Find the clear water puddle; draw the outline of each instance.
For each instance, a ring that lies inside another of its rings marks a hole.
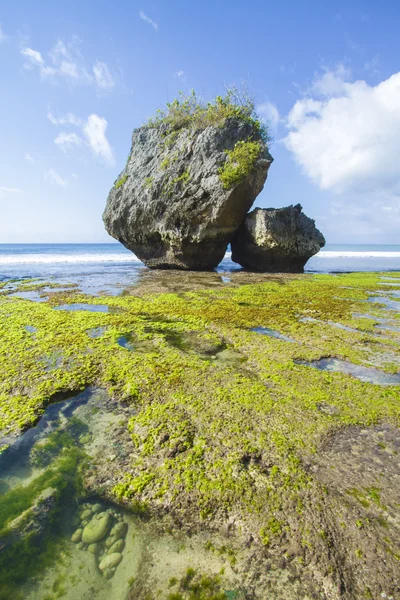
[[[201,360],[211,361],[214,365],[219,367],[236,366],[248,360],[242,354],[230,348],[222,341],[218,342],[208,339],[199,332],[177,332],[170,329],[166,329],[146,327],[146,332],[162,335],[167,343],[179,350],[187,354],[198,356]],[[157,352],[157,345],[150,340],[140,340],[136,338],[134,334],[126,334],[118,338],[117,342],[121,347],[130,351],[141,352]]]
[[[36,291],[20,291],[10,294],[9,295],[9,296],[41,303],[41,302],[45,302],[50,298],[47,296],[43,296],[43,291],[41,290],[40,292]]]
[[[250,329],[250,331],[263,335],[274,338],[284,341],[292,343],[296,343],[295,340],[280,333],[272,329],[265,327],[255,327]]]
[[[30,325],[26,325],[28,326],[25,326],[25,330],[29,333],[33,334],[37,332],[38,331],[36,327]]]
[[[380,304],[387,307],[387,309],[395,311],[400,311],[400,302],[384,297],[378,297],[374,296],[369,298],[368,301],[370,303]]]
[[[386,386],[393,386],[400,385],[400,374],[393,374],[385,373],[376,369],[353,364],[336,358],[324,358],[319,360],[310,362],[298,360],[295,361],[297,364],[315,368],[319,370],[338,372],[350,375],[363,382]]]
[[[73,303],[71,304],[66,304],[55,307],[54,306],[54,310],[75,311],[80,311],[80,310],[84,311],[95,312],[108,313],[113,311],[109,306],[105,305],[99,305],[83,303]]]
[[[111,402],[105,391],[92,388],[74,397],[48,406],[39,423],[15,440],[0,456],[0,600],[111,600],[125,600],[130,597],[144,600],[149,592],[164,590],[164,596],[175,591],[169,585],[170,578],[183,579],[189,566],[201,573],[216,575],[225,569],[223,584],[227,598],[241,599],[240,584],[227,559],[207,550],[206,543],[210,538],[203,534],[189,538],[180,534],[161,533],[152,520],[144,520],[109,503],[95,494],[85,492],[81,484],[76,484],[76,474],[87,464],[89,481],[91,469],[101,461],[111,475],[108,463],[117,452],[130,452],[119,441],[115,433],[127,419],[127,409]],[[222,541],[214,535],[213,541],[222,545]]]

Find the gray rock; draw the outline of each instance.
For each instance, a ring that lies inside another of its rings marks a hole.
[[[103,218],[108,233],[137,255],[148,267],[199,270],[213,269],[221,261],[234,231],[238,228],[257,196],[263,188],[272,159],[258,132],[253,125],[238,118],[229,118],[224,123],[197,130],[188,128],[178,129],[172,146],[165,143],[170,132],[164,124],[159,127],[144,126],[133,131],[131,154],[125,167],[109,194]],[[249,174],[238,184],[229,189],[224,189],[218,171],[227,161],[226,151],[232,150],[238,141],[250,140],[261,142],[261,152]]]
[[[231,242],[232,252],[232,260],[251,270],[265,272],[303,272],[304,266],[310,257],[319,252],[320,248],[325,245],[325,238],[316,227],[314,221],[301,212],[303,208],[299,205],[276,209],[271,208],[265,209],[257,208],[247,215],[242,224],[233,237]]]
[[[78,528],[72,535],[71,537],[71,541],[74,543],[78,543],[81,541],[83,529],[82,528]]]
[[[87,544],[90,544],[101,541],[108,533],[112,524],[112,518],[107,511],[101,513],[97,513],[93,518],[86,526],[83,531],[82,536],[82,541]]]
[[[113,553],[108,555],[100,562],[99,567],[100,571],[105,571],[106,569],[110,569],[117,566],[121,561],[123,556],[119,553]]]

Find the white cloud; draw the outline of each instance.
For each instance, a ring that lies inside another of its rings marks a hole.
[[[51,184],[55,184],[63,187],[67,185],[67,181],[60,176],[54,169],[50,169],[45,175],[45,179],[51,183]]]
[[[79,129],[80,135],[74,132],[61,131],[57,136],[54,141],[56,145],[65,151],[75,146],[86,146],[90,148],[94,155],[99,157],[105,162],[111,166],[115,165],[115,160],[112,149],[107,139],[106,135],[107,123],[106,119],[96,114],[90,114],[87,120],[83,120],[70,113],[64,116],[57,117],[50,110],[47,115],[51,123],[57,126],[71,126]]]
[[[306,174],[320,189],[330,191],[337,195],[342,221],[349,217],[351,223],[364,221],[364,232],[378,227],[383,231],[400,227],[400,171],[398,165],[398,157],[400,153],[400,71],[373,87],[365,81],[351,81],[347,70],[340,68],[335,71],[325,73],[315,81],[307,96],[297,101],[290,112],[287,121],[289,132],[284,142]]]
[[[77,118],[76,116],[71,113],[61,117],[57,117],[49,110],[46,116],[53,125],[62,126],[69,125],[78,126],[82,126],[82,120]]]
[[[33,163],[34,161],[33,157],[28,153],[26,153],[25,156],[25,160],[26,160]]]
[[[91,68],[87,65],[80,51],[80,41],[77,37],[73,37],[68,43],[58,40],[54,46],[50,49],[47,59],[38,51],[28,47],[22,48],[20,52],[25,58],[24,68],[30,70],[37,69],[40,75],[43,80],[52,80],[63,79],[71,83],[78,84],[94,85],[103,90],[114,88],[114,80],[110,71],[106,63],[97,61]]]
[[[103,118],[95,114],[91,114],[88,118],[87,122],[84,127],[83,130],[89,144],[94,154],[99,156],[112,167],[115,164],[115,160],[112,149],[106,137],[105,133],[108,125],[106,119]]]
[[[276,128],[280,120],[279,112],[275,104],[268,102],[261,104],[256,107],[256,111],[263,119],[269,123],[272,129]]]
[[[17,194],[22,193],[22,190],[18,189],[20,188],[16,188],[10,187],[0,186],[0,198],[3,198],[13,194]]]
[[[114,80],[106,63],[97,61],[93,68],[95,79],[98,86],[103,89],[110,89],[115,86]]]
[[[179,70],[174,73],[174,77],[182,78],[184,76],[184,72],[183,70]]]
[[[149,24],[154,28],[157,33],[158,30],[158,24],[146,15],[142,9],[139,13],[140,18]]]
[[[58,135],[53,142],[64,150],[72,146],[81,145],[82,141],[80,137],[75,133],[69,133],[62,131]]]
[[[398,158],[400,151],[400,73],[396,73],[376,86],[370,86],[364,81],[347,82],[334,74],[330,74],[330,83],[327,87],[324,82],[317,82],[315,89],[319,89],[325,94],[322,99],[305,98],[297,101],[289,114],[288,125],[290,132],[285,141],[286,145],[307,174],[320,188],[338,192],[375,190],[376,191],[399,189],[400,185],[400,172],[398,166]]]

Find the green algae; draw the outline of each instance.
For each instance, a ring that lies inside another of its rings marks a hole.
[[[337,428],[352,425],[368,426],[384,421],[399,425],[400,409],[398,389],[371,385],[339,373],[320,372],[297,365],[296,360],[311,361],[331,356],[364,365],[380,351],[399,357],[397,337],[376,339],[373,327],[388,312],[366,301],[381,286],[378,273],[291,277],[267,280],[263,283],[196,292],[93,298],[73,293],[57,293],[43,304],[5,296],[0,297],[0,426],[4,433],[17,433],[35,423],[48,403],[64,394],[94,384],[106,386],[111,396],[139,410],[128,422],[135,449],[128,472],[121,472],[114,487],[114,497],[133,506],[172,506],[204,520],[233,511],[246,521],[252,520],[253,529],[261,544],[270,547],[283,536],[290,536],[291,528],[285,509],[289,500],[301,516],[312,478],[303,465],[303,459],[317,453],[322,441]],[[205,361],[203,349],[227,346],[247,359],[240,371],[234,363],[216,367],[212,360]],[[56,311],[51,308],[63,302],[107,305],[120,312],[103,313]],[[293,344],[258,335],[249,329],[262,326],[275,329],[298,342]],[[129,353],[117,343],[128,331],[135,335],[135,347]],[[61,358],[53,370],[46,369],[46,357],[56,355]],[[89,338],[86,331],[106,327],[101,338]],[[38,328],[34,338],[24,329],[27,322]],[[333,328],[327,321],[337,322],[356,331]],[[318,408],[327,405],[338,409],[334,416]],[[396,365],[389,360],[382,368],[393,373]],[[373,315],[377,320],[354,317],[354,313]],[[318,322],[302,322],[303,317],[313,317]],[[144,352],[134,352],[142,343]]]

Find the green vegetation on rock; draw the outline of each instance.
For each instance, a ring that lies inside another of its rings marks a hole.
[[[229,189],[238,185],[245,180],[254,167],[255,163],[259,157],[262,151],[260,143],[256,141],[241,141],[237,142],[233,150],[226,152],[227,156],[226,163],[220,168],[219,173],[220,179],[223,185],[224,189]]]
[[[124,184],[127,180],[129,176],[127,175],[125,175],[119,179],[115,184],[115,186],[117,189],[124,185]]]
[[[165,110],[159,109],[155,117],[150,119],[147,124],[150,127],[158,127],[165,126],[167,130],[166,137],[170,137],[172,133],[185,128],[190,128],[194,130],[202,130],[209,126],[221,126],[226,120],[231,118],[250,123],[267,145],[271,140],[267,126],[261,122],[255,111],[254,101],[248,96],[247,92],[232,88],[227,90],[225,96],[217,96],[213,102],[204,103],[197,95],[193,89],[189,95],[180,92],[179,98],[174,99],[171,103],[167,103]]]

